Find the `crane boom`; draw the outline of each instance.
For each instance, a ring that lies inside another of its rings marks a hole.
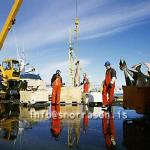
[[[0,51],[6,38],[8,33],[12,26],[15,22],[15,19],[20,7],[21,7],[22,1],[24,0],[14,0],[14,3],[6,20],[3,27],[2,28],[1,32],[0,33]]]

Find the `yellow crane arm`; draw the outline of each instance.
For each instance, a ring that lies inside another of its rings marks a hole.
[[[21,6],[23,0],[14,0],[14,3],[6,20],[6,22],[5,22],[1,32],[0,33],[0,49],[1,49],[8,33],[12,26],[15,22],[15,18],[19,10],[19,9]]]

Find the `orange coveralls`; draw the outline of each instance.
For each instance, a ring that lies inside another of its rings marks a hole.
[[[84,114],[83,121],[83,128],[85,132],[88,127],[89,121],[88,114]]]
[[[89,91],[89,82],[87,78],[84,78],[83,83],[84,84],[83,87],[83,91],[84,93],[88,93]]]
[[[113,102],[114,95],[115,83],[111,85],[113,86],[110,88],[109,85],[110,84],[112,79],[111,74],[111,69],[110,69],[106,71],[105,79],[103,87],[102,96],[103,101],[103,105],[107,105],[111,106]]]
[[[61,130],[60,119],[59,115],[60,111],[60,106],[58,105],[53,106],[52,104],[51,109],[52,118],[51,123],[51,130],[54,136],[56,137],[60,134]]]
[[[112,143],[111,139],[113,136],[114,140],[116,140],[115,129],[113,115],[111,111],[108,115],[107,112],[105,112],[103,113],[102,124],[103,133],[105,140],[105,142],[107,147],[111,147]]]
[[[61,78],[59,77],[58,76],[54,82],[53,81],[52,90],[52,103],[54,103],[59,104],[60,102],[60,96],[62,83],[61,82]]]

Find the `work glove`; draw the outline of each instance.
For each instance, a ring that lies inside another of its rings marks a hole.
[[[111,83],[109,83],[108,87],[111,88],[113,87],[113,84]]]
[[[84,84],[82,81],[80,84],[80,86]]]

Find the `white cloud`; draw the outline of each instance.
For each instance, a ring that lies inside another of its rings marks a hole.
[[[80,29],[81,29],[81,39],[87,39],[96,38],[117,33],[138,24],[143,22],[145,19],[150,17],[150,3],[144,3],[143,5],[139,4],[135,6],[127,8],[121,8],[123,7],[114,10],[114,11],[111,12],[109,11],[101,15],[97,14],[94,16],[92,16],[87,19],[83,19]]]
[[[109,4],[113,4],[114,0],[109,1],[99,0],[88,0],[86,1],[84,0],[79,2],[78,10],[79,10],[80,25],[79,27],[80,31],[79,36],[80,34],[81,39],[96,38],[116,33],[123,30],[125,28],[130,27],[136,23],[140,23],[146,18],[150,17],[150,2],[146,1],[132,5],[126,5],[112,6],[111,8]],[[73,21],[75,18],[75,6],[73,1],[65,0],[64,3],[60,3],[60,1],[55,1],[57,2],[52,1],[53,3],[48,2],[49,7],[45,4],[41,10],[37,12],[37,16],[32,16],[32,18],[24,21],[23,23],[17,23],[16,27],[18,42],[19,44],[23,39],[29,50],[32,49],[60,42],[65,40],[67,43],[68,37],[68,29],[73,26]],[[14,37],[12,36],[7,39],[5,44],[4,49],[10,49],[14,43]],[[103,10],[103,7],[106,8],[108,7],[110,9]],[[38,10],[34,10],[34,14]],[[32,6],[30,10],[32,13]],[[22,15],[18,17],[23,17]]]
[[[128,30],[128,29],[136,26],[137,25],[139,25],[139,23],[133,23],[129,25],[125,25],[115,28],[111,29],[107,31],[103,31],[98,33],[89,34],[86,36],[82,36],[78,39],[81,40],[86,40],[98,38],[104,37],[116,34],[123,31]],[[142,24],[141,22],[140,24]]]

